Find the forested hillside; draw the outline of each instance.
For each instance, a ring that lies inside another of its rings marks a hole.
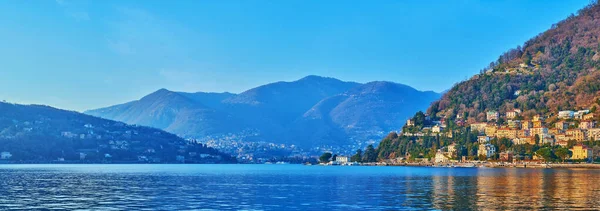
[[[5,155],[2,160],[12,162],[90,162],[94,163],[103,162],[128,162],[179,163],[183,162],[196,163],[226,163],[235,162],[234,158],[202,144],[187,141],[177,136],[161,130],[147,127],[126,124],[119,122],[99,118],[71,111],[62,110],[40,105],[22,105],[6,103],[0,103],[0,151]]]
[[[600,33],[600,7],[596,4],[591,4],[574,15],[554,25],[549,29],[514,49],[509,50],[475,76],[454,86],[438,101],[433,104],[427,112],[433,117],[454,119],[457,114],[464,115],[469,122],[483,121],[485,117],[484,111],[493,110],[503,112],[516,108],[523,110],[525,114],[530,116],[537,113],[547,113],[567,109],[585,108],[598,106],[600,83],[600,51],[599,37]]]
[[[550,29],[527,41],[521,46],[509,50],[470,79],[457,84],[430,106],[426,113],[417,113],[404,128],[402,134],[391,134],[382,141],[377,149],[380,160],[402,157],[413,158],[432,158],[439,153],[454,159],[464,156],[470,159],[498,158],[499,152],[510,152],[523,158],[543,157],[547,159],[568,158],[570,149],[575,144],[582,144],[591,147],[600,148],[600,138],[596,131],[600,130],[595,124],[600,120],[597,109],[600,104],[600,37],[600,5],[592,3],[559,23],[552,25]],[[494,149],[493,155],[480,156],[488,149]],[[559,111],[566,113],[567,117],[559,117]],[[573,116],[574,110],[581,114],[578,118]],[[482,125],[478,132],[473,124]],[[448,145],[453,145],[451,151]]]

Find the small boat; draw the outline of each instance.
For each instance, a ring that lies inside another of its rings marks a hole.
[[[466,168],[472,168],[476,167],[476,165],[472,163],[465,163],[467,164],[458,165],[455,167]]]

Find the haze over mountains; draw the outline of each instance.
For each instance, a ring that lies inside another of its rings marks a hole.
[[[293,144],[304,147],[351,145],[371,139],[379,139],[390,131],[399,129],[414,112],[427,108],[431,102],[439,98],[439,93],[419,91],[411,87],[391,82],[374,82],[363,84],[316,76],[308,76],[299,80],[291,82],[279,82],[268,84],[251,89],[239,94],[223,93],[207,93],[199,92],[193,93],[177,92],[161,89],[138,100],[114,106],[87,111],[84,113],[96,116],[125,122],[159,128],[187,138],[198,138],[223,134],[234,134],[243,131],[253,131],[254,136],[247,138],[251,141],[269,141],[275,143]]]

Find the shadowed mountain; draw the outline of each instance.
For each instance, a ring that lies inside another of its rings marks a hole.
[[[0,145],[0,151],[8,152],[12,155],[8,161],[29,162],[48,162],[62,159],[71,162],[180,162],[184,159],[189,162],[234,162],[230,157],[211,148],[195,143],[189,142],[175,135],[153,128],[126,124],[87,115],[76,112],[57,109],[48,106],[34,105],[23,105],[4,103],[0,103]],[[222,157],[213,159],[205,159],[194,155],[207,154]],[[177,155],[183,159],[177,160]]]
[[[290,133],[301,135],[294,136],[291,142],[298,142],[294,139],[301,139],[311,140],[310,146],[317,143],[334,145],[347,144],[352,144],[352,139],[376,139],[390,131],[399,129],[415,111],[426,109],[431,102],[439,98],[439,94],[432,92],[423,92],[405,85],[389,82],[372,82],[354,88],[342,94],[327,98],[318,103],[297,120],[291,128]]]

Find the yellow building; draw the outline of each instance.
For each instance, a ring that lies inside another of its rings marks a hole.
[[[479,131],[480,133],[484,132],[486,127],[487,127],[487,123],[472,123],[471,125],[470,123],[471,131]]]
[[[572,137],[572,139],[577,141],[580,142],[585,140],[585,133],[580,129],[571,129],[566,131],[566,135]]]
[[[494,136],[496,135],[497,127],[493,125],[488,125],[487,127],[486,125],[485,131],[485,135],[488,136]]]
[[[528,130],[522,129],[524,130],[518,130],[517,135],[519,137],[525,137],[530,136],[530,131]]]
[[[536,128],[542,127],[543,126],[543,122],[541,121],[533,121],[532,124],[533,122],[533,127]]]
[[[595,116],[595,115],[594,113],[590,113],[583,116],[584,121],[585,120],[593,120]]]
[[[569,125],[569,123],[565,121],[561,121],[556,123],[555,124],[555,128],[560,130],[564,130],[568,129]]]
[[[517,137],[517,132],[518,130],[511,129],[507,128],[500,128],[502,129],[498,129],[496,132],[498,138],[506,138],[513,139]]]
[[[578,144],[578,145],[573,146],[573,148],[569,150],[572,151],[573,155],[572,155],[571,159],[577,159],[575,160],[581,159],[585,159],[592,158],[593,150],[587,146]]]
[[[560,130],[556,128],[551,128],[553,129],[549,129],[548,132],[550,135],[556,135],[561,133],[561,130]]]
[[[507,123],[510,129],[511,128],[516,129],[520,129],[521,127],[521,121],[519,120],[508,120]]]

